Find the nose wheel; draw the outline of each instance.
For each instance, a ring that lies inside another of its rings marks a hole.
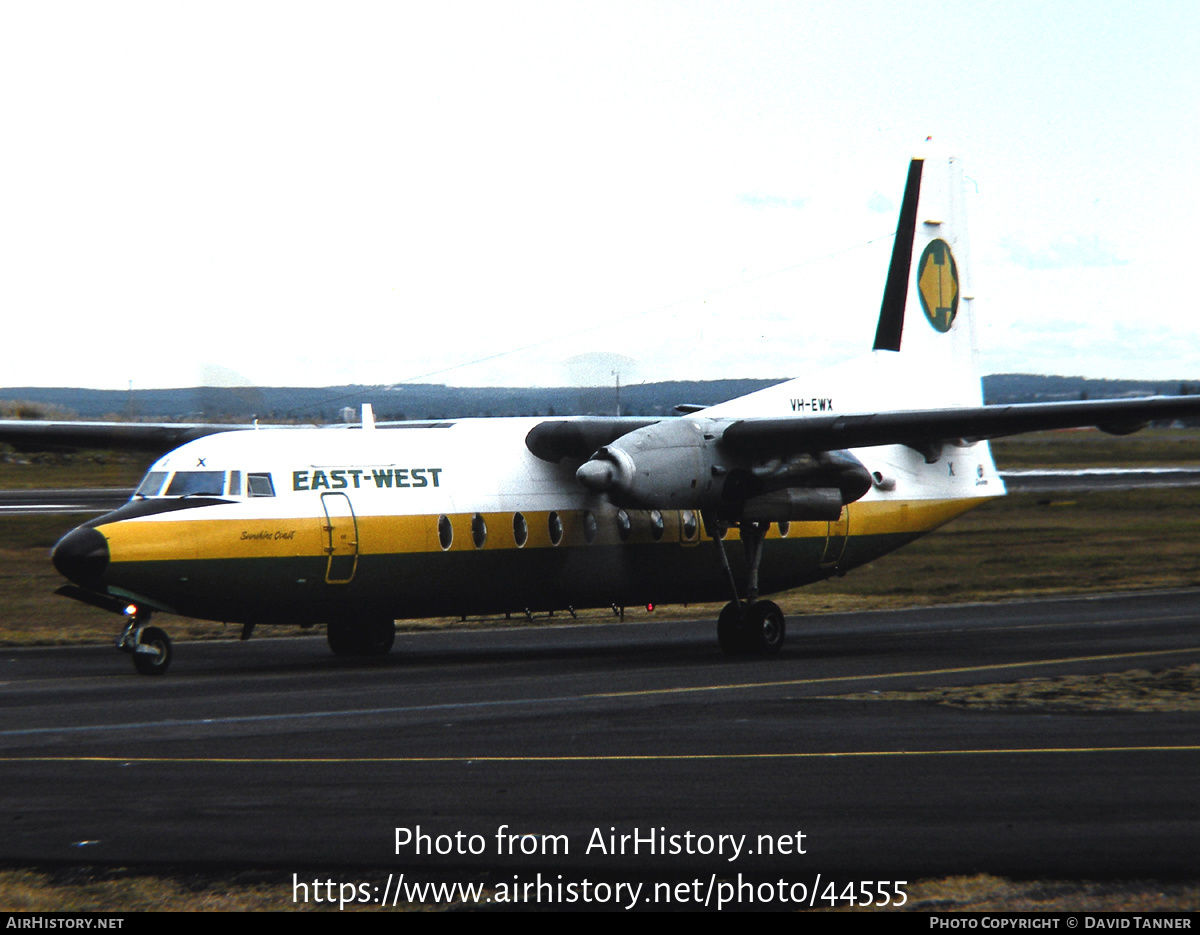
[[[117,643],[118,649],[131,655],[135,670],[142,675],[163,675],[169,667],[173,653],[170,639],[165,631],[157,627],[145,625],[150,615],[133,615]]]

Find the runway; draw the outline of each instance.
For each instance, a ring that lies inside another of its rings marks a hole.
[[[133,489],[115,488],[57,488],[53,489],[18,489],[0,490],[0,516],[28,514],[40,515],[81,513],[94,514],[108,512],[117,508],[132,497]]]
[[[1194,877],[1200,854],[1195,778],[1200,770],[1200,713],[955,708],[918,701],[848,700],[837,696],[933,686],[1005,682],[1037,676],[1164,668],[1200,660],[1195,592],[1177,592],[790,618],[788,644],[776,659],[731,661],[719,654],[712,621],[563,625],[403,634],[387,660],[352,663],[331,656],[320,637],[178,644],[172,674],[160,680],[134,676],[126,658],[107,648],[23,649],[2,652],[0,755],[5,779],[0,790],[0,858],[6,861],[341,868],[503,875],[772,875],[799,880],[912,880],[933,875],[986,872],[1022,876]],[[428,855],[397,845],[397,829],[418,830],[450,851]],[[504,834],[529,835],[538,852],[523,854]],[[738,855],[715,851],[723,834],[743,843]],[[480,853],[460,852],[477,838]]]

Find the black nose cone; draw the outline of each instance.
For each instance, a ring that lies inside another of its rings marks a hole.
[[[52,551],[52,561],[59,572],[73,583],[90,590],[104,591],[103,574],[109,564],[109,552],[106,538],[93,528],[82,526],[70,532],[57,543]]]

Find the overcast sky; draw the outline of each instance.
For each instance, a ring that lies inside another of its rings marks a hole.
[[[987,370],[1200,380],[1200,328],[1195,287],[1200,221],[1200,4],[1070,2],[506,3],[7,3],[0,6],[0,285],[6,342],[0,385],[187,386],[237,373],[256,385],[439,382],[463,385],[540,385],[660,379],[793,376],[870,349],[908,158],[928,135],[963,156],[969,191],[972,267]]]

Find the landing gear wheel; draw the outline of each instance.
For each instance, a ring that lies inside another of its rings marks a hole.
[[[357,639],[357,634],[352,624],[348,621],[341,620],[331,621],[327,625],[327,641],[332,652],[338,656],[351,656],[356,655]]]
[[[757,655],[772,655],[778,652],[784,643],[786,633],[785,618],[780,608],[773,601],[757,601],[746,610],[744,617],[744,639],[747,650]]]
[[[164,675],[169,666],[172,658],[172,649],[170,640],[166,632],[156,627],[148,626],[142,628],[138,636],[138,643],[133,647],[132,659],[136,671],[143,675]]]
[[[750,605],[731,602],[724,607],[718,619],[718,641],[725,654],[732,656],[750,654],[763,656],[776,654],[783,645],[786,631],[784,615],[778,605],[770,601],[758,601]]]
[[[730,601],[722,610],[718,618],[717,631],[719,645],[725,654],[731,656],[742,655],[747,651],[748,647],[743,620],[744,607],[739,603]]]
[[[372,656],[382,656],[387,655],[393,646],[396,631],[394,619],[380,619],[366,622],[363,628],[363,655]]]
[[[389,619],[372,619],[364,621],[344,620],[330,621],[327,625],[327,640],[333,653],[339,656],[384,656],[391,650],[395,637],[395,622]]]

